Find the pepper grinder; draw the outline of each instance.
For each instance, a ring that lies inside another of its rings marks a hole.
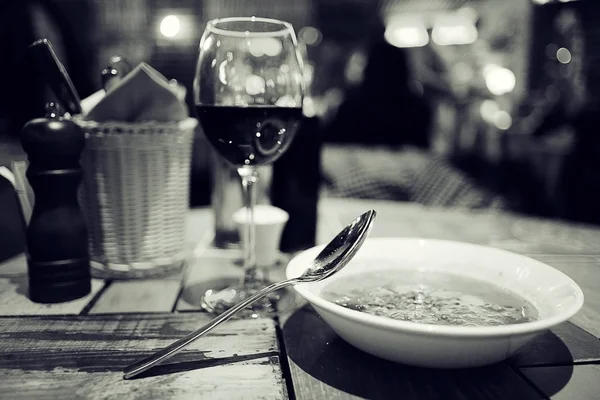
[[[77,124],[60,116],[58,106],[50,102],[46,107],[46,116],[29,121],[23,128],[21,142],[29,161],[27,177],[35,196],[35,202],[31,218],[26,231],[26,239],[29,286],[29,298],[35,303],[53,303],[64,302],[80,298],[91,292],[91,278],[87,228],[78,202],[77,191],[82,178],[82,170],[80,164],[80,156],[85,144],[84,132]]]

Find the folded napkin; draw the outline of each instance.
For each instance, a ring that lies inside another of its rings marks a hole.
[[[185,89],[176,83],[171,83],[161,74],[146,63],[141,63],[115,85],[106,92],[102,89],[82,101],[83,108],[86,113],[84,119],[99,122],[115,121],[126,122],[132,122],[155,121],[160,122],[181,121],[189,118],[189,111],[185,102]]]

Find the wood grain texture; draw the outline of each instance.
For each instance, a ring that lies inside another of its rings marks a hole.
[[[201,297],[208,289],[219,289],[224,288],[240,280],[243,275],[243,270],[239,262],[241,256],[239,252],[224,252],[219,255],[215,255],[208,251],[189,264],[187,269],[182,291],[176,307],[177,311],[201,310]]]
[[[554,400],[585,400],[598,399],[600,396],[600,365],[586,365],[564,366],[548,367],[526,368],[521,369],[522,373],[542,391],[545,395]]]
[[[206,289],[228,285],[241,277],[240,252],[209,248],[212,231],[212,213],[209,207],[191,211],[187,223],[187,245],[195,255],[184,275],[171,280],[131,281],[113,282],[97,301],[88,316],[60,316],[51,314],[78,314],[87,304],[38,305],[28,302],[23,286],[26,281],[26,266],[23,256],[0,266],[0,316],[26,312],[29,317],[0,317],[0,398],[197,398],[220,399],[255,398],[278,399],[287,397],[278,355],[278,346],[274,322],[270,320],[233,320],[221,326],[142,378],[130,381],[122,380],[122,369],[127,365],[161,348],[208,321],[210,316],[195,311],[200,309],[199,299]],[[600,306],[600,247],[596,250],[594,230],[503,214],[428,209],[414,204],[326,199],[320,202],[317,243],[326,243],[346,224],[369,208],[375,208],[379,214],[371,236],[415,236],[459,240],[490,245],[530,255],[561,269],[581,285],[586,295],[586,306],[573,320],[577,326],[568,323],[557,327],[525,347],[509,362],[478,369],[447,371],[407,367],[373,357],[349,345],[337,336],[302,299],[291,296],[288,300],[294,310],[279,316],[296,399],[424,399],[501,399],[508,398],[531,399],[543,398],[542,392],[555,399],[597,398],[599,365],[569,365],[574,363],[600,363],[600,330],[594,322],[599,320]],[[184,280],[183,289],[176,305],[179,314],[169,314],[180,288],[178,279]],[[284,277],[284,265],[272,272],[273,280]]]
[[[181,282],[173,280],[137,280],[133,281],[122,281],[113,282],[96,302],[88,314],[116,313],[171,312],[177,300],[179,294]]]
[[[504,399],[510,398],[529,399],[540,399],[540,394],[507,365],[497,364],[489,367],[463,370],[437,370],[404,366],[374,357],[351,346],[337,336],[313,310],[307,307],[297,311],[287,318],[282,330],[292,377],[296,399],[340,399],[357,398],[380,399],[400,398],[405,399]]]
[[[9,277],[22,276],[27,274],[27,264],[26,255],[22,253],[6,260],[0,264],[0,277]]]
[[[530,366],[567,365],[575,363],[588,362],[600,362],[600,340],[576,326],[567,322],[556,327],[530,342],[520,349],[518,353],[509,360],[510,364],[521,367]]]
[[[415,237],[460,240],[477,243],[499,240],[509,235],[505,228],[494,223],[497,218],[494,214],[478,212],[474,213],[463,210],[457,210],[428,208],[424,206],[412,203],[408,203],[381,201],[345,200],[333,200],[327,203],[330,213],[336,213],[340,227],[351,221],[354,216],[359,214],[369,208],[375,209],[378,213],[376,221],[371,232],[372,237]]]
[[[0,369],[1,384],[0,389],[0,399],[113,399],[117,400],[128,399],[224,399],[273,399],[279,400],[288,398],[277,356],[264,356],[256,359],[160,375],[150,376],[144,378],[126,381],[122,379],[122,373],[109,371],[87,372],[76,369],[59,367],[49,371],[23,371],[12,369]]]
[[[30,301],[28,297],[28,280],[27,276],[22,274],[17,276],[9,278],[0,278],[0,315],[4,316],[27,315],[50,315],[79,314],[86,306],[95,295],[104,285],[104,281],[92,279],[92,288],[91,293],[82,298],[68,302],[52,304],[41,304]]]
[[[429,208],[418,204],[383,201],[372,201],[341,199],[333,199],[323,203],[332,215],[327,218],[340,220],[340,226],[349,222],[357,215],[369,208],[373,208],[379,213],[371,233],[372,237],[416,237],[454,240],[487,245],[521,253],[550,254],[599,254],[600,250],[597,245],[600,241],[600,230],[582,225],[530,218],[522,215],[490,211],[471,211],[462,209],[440,208]]]
[[[210,207],[203,207],[190,210],[186,218],[186,235],[185,233],[187,247],[195,248],[199,243],[202,247],[208,242],[206,239],[212,236],[214,229],[214,216]]]
[[[318,207],[318,214],[316,234],[316,245],[325,244],[332,240],[339,231],[343,228],[344,224],[340,221],[336,212],[332,212],[331,206],[328,200],[319,202]]]
[[[140,358],[162,348],[209,321],[211,316],[198,313],[176,314],[135,314],[123,315],[30,317],[26,318],[14,317],[0,318],[0,368],[10,368],[48,370],[56,368],[107,369],[112,370],[119,369]],[[278,352],[274,323],[271,319],[233,320],[223,324],[203,338],[193,343],[173,358],[173,362],[182,361],[204,361],[209,363],[213,360],[261,355],[274,355]]]

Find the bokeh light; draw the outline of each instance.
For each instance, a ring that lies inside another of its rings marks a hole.
[[[487,88],[493,95],[503,95],[512,92],[516,85],[516,78],[514,73],[509,69],[493,64],[488,64],[483,69],[483,74]]]
[[[160,32],[164,37],[171,38],[175,37],[180,33],[181,27],[180,19],[174,15],[166,15],[162,20],[160,24]]]
[[[559,62],[563,64],[567,64],[571,62],[572,56],[569,50],[563,47],[558,49],[556,53],[556,57]]]
[[[476,28],[472,23],[468,22],[469,23],[463,23],[451,26],[438,25],[433,27],[432,34],[432,41],[438,45],[462,45],[474,43],[478,37],[478,33]]]
[[[481,102],[480,108],[480,112],[481,118],[485,121],[489,123],[493,123],[495,119],[497,113],[500,111],[498,103],[495,100],[487,99]]]
[[[280,41],[276,39],[272,38],[255,38],[248,42],[248,47],[251,54],[256,57],[261,57],[265,55],[270,56],[275,56],[281,53],[282,49],[282,45]]]
[[[396,47],[402,48],[419,47],[423,47],[429,43],[429,37],[427,31],[424,26],[403,26],[395,25],[387,28],[384,35],[386,41]]]
[[[512,125],[512,118],[510,114],[508,112],[504,111],[499,111],[495,113],[494,121],[494,125],[499,129],[504,130],[508,130]]]
[[[298,35],[300,40],[307,45],[312,46],[317,46],[321,43],[322,39],[322,34],[320,30],[314,27],[310,26],[306,26],[300,30]]]

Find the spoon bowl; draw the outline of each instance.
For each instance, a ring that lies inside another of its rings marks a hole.
[[[334,274],[343,268],[351,260],[362,245],[368,236],[377,213],[373,210],[370,210],[356,219],[335,236],[333,240],[317,255],[312,263],[298,279],[298,283],[303,282],[313,282],[322,280]]]
[[[342,230],[315,258],[301,276],[274,283],[262,289],[215,318],[207,324],[154,354],[135,363],[125,368],[123,379],[129,379],[147,370],[157,364],[169,358],[222,323],[230,319],[237,313],[270,293],[288,286],[297,284],[321,281],[341,270],[353,258],[368,236],[376,216],[375,210],[370,210],[357,218]]]

